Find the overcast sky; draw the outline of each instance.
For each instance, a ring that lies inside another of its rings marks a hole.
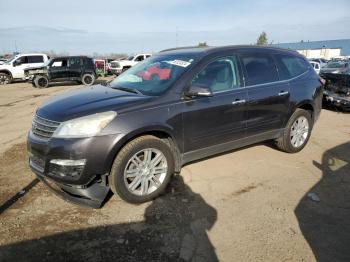
[[[223,0],[150,0],[146,1],[136,0],[104,0],[100,1],[76,0],[0,0],[0,52],[7,52],[14,51],[15,47],[23,52],[33,51],[52,50],[59,52],[66,51],[70,53],[92,53],[125,52],[129,53],[145,51],[154,52],[160,49],[172,47],[176,45],[193,45],[206,41],[209,45],[246,44],[254,43],[257,37],[262,30],[266,31],[269,40],[275,43],[296,41],[339,39],[350,38],[350,0],[295,0],[291,1],[283,0],[249,0],[245,1]],[[178,33],[176,38],[176,29]]]

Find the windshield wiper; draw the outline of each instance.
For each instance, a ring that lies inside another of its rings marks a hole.
[[[143,93],[138,90],[133,88],[123,87],[118,86],[114,86],[111,88],[121,90],[127,92],[138,94],[143,95]]]

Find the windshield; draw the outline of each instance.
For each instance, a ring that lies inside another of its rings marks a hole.
[[[327,64],[327,68],[342,68],[346,65],[344,63],[332,62],[334,63],[329,63]]]
[[[7,61],[3,63],[8,64],[9,64],[13,62],[13,61],[19,57],[20,56],[17,55],[13,56],[11,58],[7,59]]]
[[[198,55],[190,54],[176,54],[174,55],[159,55],[153,56],[139,63],[122,74],[113,81],[111,83],[111,87],[114,88],[132,89],[146,95],[158,95],[164,92],[189,68],[197,61]]]

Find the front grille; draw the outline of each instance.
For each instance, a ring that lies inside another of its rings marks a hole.
[[[47,140],[50,139],[54,132],[58,127],[60,124],[60,122],[53,121],[46,119],[43,118],[37,115],[35,115],[32,122],[32,133],[39,138]]]

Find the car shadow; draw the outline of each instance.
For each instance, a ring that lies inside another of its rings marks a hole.
[[[323,173],[322,179],[310,189],[308,193],[302,198],[295,209],[295,214],[298,220],[300,229],[311,248],[317,261],[350,261],[350,142],[347,142],[324,152],[321,163],[314,161],[313,164],[320,169]]]
[[[217,211],[209,205],[205,201],[199,194],[193,192],[189,187],[185,185],[181,176],[175,176],[167,190],[166,194],[156,199],[146,208],[143,222],[126,223],[96,227],[56,234],[26,241],[0,246],[0,261],[129,261],[218,261],[215,251],[206,232],[211,229],[217,220]]]

